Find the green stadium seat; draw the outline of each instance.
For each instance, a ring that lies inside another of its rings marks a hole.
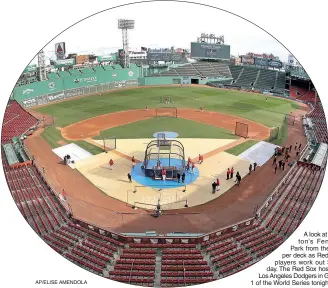
[[[51,79],[58,79],[59,77],[57,73],[51,72],[49,73],[48,74],[48,78]]]
[[[115,69],[110,65],[105,65],[103,66],[104,70],[109,71],[111,71]]]
[[[82,73],[82,74],[86,74],[95,73],[95,71],[91,68],[88,67],[80,69]]]
[[[59,76],[62,77],[66,77],[71,75],[66,71],[59,71]]]
[[[94,68],[96,72],[103,72],[104,70],[105,69],[101,66],[95,66],[92,68]]]
[[[122,68],[119,64],[115,64],[114,63],[113,68],[117,70],[122,69]]]
[[[76,69],[70,69],[69,72],[71,75],[81,75],[81,74],[80,70]]]

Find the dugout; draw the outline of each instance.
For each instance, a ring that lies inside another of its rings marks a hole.
[[[178,172],[181,176],[183,174],[185,167],[185,159],[184,148],[181,142],[174,140],[160,139],[150,141],[145,151],[145,155],[144,162],[142,168],[145,172],[145,176],[158,180],[162,180],[162,169],[166,169],[166,179],[171,180],[176,179]],[[160,166],[157,165],[160,161]]]

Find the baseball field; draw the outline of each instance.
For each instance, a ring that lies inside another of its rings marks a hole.
[[[53,147],[58,147],[62,143],[76,143],[93,154],[101,153],[101,150],[82,140],[89,137],[96,139],[115,136],[119,139],[151,138],[154,133],[160,131],[175,131],[183,138],[230,139],[236,139],[232,129],[228,129],[223,120],[211,126],[210,121],[202,121],[201,118],[189,117],[187,111],[185,117],[171,118],[155,118],[151,115],[141,117],[132,121],[127,120],[118,125],[104,125],[94,128],[95,132],[87,135],[81,134],[77,137],[70,138],[66,132],[69,127],[77,131],[80,127],[74,125],[89,119],[96,119],[103,115],[116,113],[134,110],[141,115],[147,106],[150,112],[159,107],[175,107],[179,110],[188,109],[199,112],[201,106],[207,114],[216,112],[225,115],[234,116],[269,127],[280,127],[279,135],[276,144],[281,144],[288,135],[288,127],[284,123],[285,114],[291,113],[300,107],[297,103],[284,99],[273,97],[267,97],[263,95],[236,91],[231,91],[205,87],[186,86],[181,87],[151,87],[121,90],[113,91],[99,95],[92,95],[68,101],[61,102],[37,108],[36,111],[53,116],[55,120],[55,127],[51,127],[42,134],[43,138]],[[240,153],[257,142],[251,140],[240,144],[239,148],[235,147],[231,150],[232,154]],[[171,103],[166,104],[160,103],[161,97],[171,98]],[[203,118],[212,117],[204,114]]]

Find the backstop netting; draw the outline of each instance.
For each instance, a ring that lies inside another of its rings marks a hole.
[[[285,117],[285,123],[289,124],[287,125],[293,125],[291,126],[295,125],[295,116],[288,114],[286,114]]]
[[[103,147],[104,151],[110,151],[116,149],[116,137],[110,137],[108,138],[104,138],[103,141]]]
[[[277,139],[278,139],[279,135],[279,127],[272,127],[270,130],[270,136],[268,141],[271,142]]]
[[[171,96],[162,96],[164,95],[160,96],[160,103],[163,104],[168,104],[172,103],[172,99]]]
[[[178,113],[177,108],[173,107],[164,107],[160,108],[156,108],[156,113],[155,117],[172,117],[176,118],[178,117]]]
[[[235,131],[235,135],[238,136],[246,138],[248,138],[248,124],[247,124],[240,122],[236,122]]]

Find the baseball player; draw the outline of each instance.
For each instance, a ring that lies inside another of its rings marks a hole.
[[[166,171],[164,168],[162,171],[162,178],[164,182],[166,179]]]
[[[227,170],[227,179],[225,180],[229,180],[230,178],[230,172],[231,174],[230,169],[229,167]]]
[[[114,165],[114,161],[111,159],[110,158],[109,164],[111,171],[113,166]]]
[[[219,191],[220,189],[220,182],[218,178],[216,180],[216,191]]]
[[[194,173],[195,165],[196,164],[192,163],[192,173]]]
[[[134,155],[132,158],[132,168],[135,168],[136,164],[136,161]]]

